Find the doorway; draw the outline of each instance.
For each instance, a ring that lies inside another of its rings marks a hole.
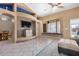
[[[43,33],[46,33],[46,24],[43,24]]]

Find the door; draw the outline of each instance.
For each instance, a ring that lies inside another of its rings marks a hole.
[[[43,24],[43,33],[46,33],[46,24]]]

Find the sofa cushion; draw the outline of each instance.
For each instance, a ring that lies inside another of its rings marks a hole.
[[[68,49],[78,51],[79,53],[79,47],[75,45],[71,44],[63,43],[59,43],[58,46],[59,47]]]
[[[74,40],[66,39],[62,39],[58,42],[60,43],[73,45],[78,46],[77,42]]]

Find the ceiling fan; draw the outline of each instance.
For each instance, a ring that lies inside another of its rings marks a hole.
[[[48,3],[52,8],[56,6],[56,7],[60,8],[64,8],[63,4],[61,3]]]

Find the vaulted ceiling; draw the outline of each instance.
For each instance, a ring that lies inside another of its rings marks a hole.
[[[79,3],[62,3],[64,7],[64,8],[51,7],[48,3],[27,3],[26,5],[32,9],[39,17],[45,16],[59,12],[70,9],[77,7],[79,7]]]

